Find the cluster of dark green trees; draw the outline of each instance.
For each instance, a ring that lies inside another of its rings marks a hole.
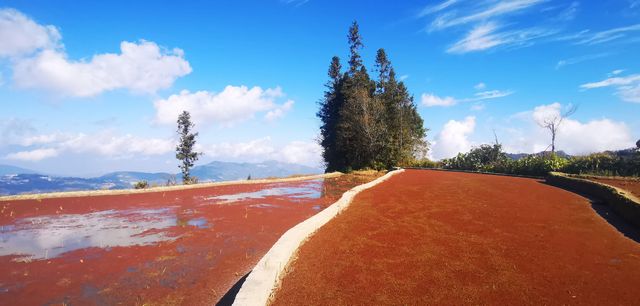
[[[375,64],[376,80],[370,77],[359,53],[363,46],[357,21],[349,29],[348,38],[350,53],[348,69],[343,73],[339,57],[333,56],[328,73],[330,79],[326,85],[327,89],[322,100],[317,115],[322,121],[319,142],[323,149],[323,156],[326,166],[326,171],[347,171],[366,168],[383,169],[408,163],[415,159],[424,157],[428,145],[425,139],[426,130],[423,126],[423,121],[417,111],[413,98],[403,82],[398,80],[384,49],[378,49]]]

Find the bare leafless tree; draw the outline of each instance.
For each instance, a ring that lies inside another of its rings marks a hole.
[[[539,126],[544,128],[548,130],[551,134],[551,152],[555,154],[555,148],[556,136],[559,129],[564,120],[572,115],[577,111],[578,107],[577,105],[572,105],[564,112],[559,112],[545,118],[541,122],[537,122]]]

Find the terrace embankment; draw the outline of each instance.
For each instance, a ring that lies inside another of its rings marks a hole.
[[[358,195],[348,209],[328,223],[300,248],[297,259],[291,264],[273,300],[274,305],[369,305],[398,304],[419,305],[500,304],[533,305],[549,304],[636,305],[640,299],[636,286],[640,283],[640,245],[619,232],[594,211],[589,200],[576,194],[545,184],[541,180],[476,174],[421,170],[409,170]]]
[[[591,197],[602,201],[613,209],[617,214],[628,222],[640,228],[640,197],[638,197],[640,186],[640,182],[632,179],[619,179],[588,176],[582,176],[551,172],[547,177],[546,181],[551,184],[581,193]]]

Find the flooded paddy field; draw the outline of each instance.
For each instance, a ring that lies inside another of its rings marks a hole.
[[[297,181],[234,185],[151,193],[28,200],[0,201],[0,305],[45,305],[64,304],[103,305],[120,304],[131,305],[148,303],[197,305],[214,304],[241,278],[251,269],[285,231],[333,203],[348,189],[371,180],[374,176],[343,175],[339,177]]]

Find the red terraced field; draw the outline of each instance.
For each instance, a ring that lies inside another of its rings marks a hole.
[[[409,170],[359,194],[349,208],[324,226],[302,246],[296,259],[275,295],[274,305],[445,305],[640,305],[640,245],[619,232],[596,213],[587,199],[534,179],[439,171]]]
[[[0,201],[0,305],[46,305],[54,304],[81,305],[131,305],[154,304],[211,305],[217,302],[233,284],[248,272],[286,230],[313,215],[335,201],[348,189],[371,180],[376,177],[347,175],[335,178],[278,183],[230,185],[207,188],[138,194],[11,201]]]

